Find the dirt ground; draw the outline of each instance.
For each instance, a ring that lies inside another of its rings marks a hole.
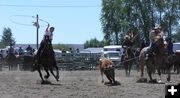
[[[94,71],[60,71],[60,81],[56,82],[52,75],[51,75],[49,80],[54,84],[52,85],[42,85],[39,77],[38,72],[20,71],[0,71],[0,98],[164,98],[165,92],[165,85],[168,83],[164,84],[158,84],[140,83],[136,83],[136,80],[139,78],[140,72],[134,71],[132,72],[131,76],[127,77],[126,78],[124,70],[116,70],[116,80],[120,82],[121,84],[122,85],[114,86],[107,86],[101,83],[100,71],[96,70]],[[175,84],[180,83],[180,75],[178,74],[173,74],[172,77],[172,83],[170,84]],[[166,75],[162,75],[162,78],[165,82],[166,78]],[[104,77],[106,82],[107,81],[106,77]],[[154,76],[157,77],[157,75]],[[145,77],[147,76],[146,74]]]

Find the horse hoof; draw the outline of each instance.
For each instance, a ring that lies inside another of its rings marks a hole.
[[[45,80],[46,81],[41,81],[41,84],[53,84],[49,81]]]
[[[46,79],[48,79],[50,77],[46,75],[46,76],[43,77]]]
[[[121,85],[121,83],[117,81],[112,82],[114,83],[110,82],[105,82],[104,85],[110,86],[114,86]]]
[[[160,80],[156,82],[158,82],[158,84],[164,84],[166,83],[161,80]]]
[[[104,85],[109,85],[113,83],[110,82],[105,82]]]
[[[141,79],[137,80],[137,83],[147,83],[147,78],[139,78]]]
[[[117,81],[116,81],[112,84],[115,85],[121,85],[121,83]]]
[[[101,82],[102,83],[104,83],[103,79]]]
[[[59,81],[59,76],[58,77],[57,75],[56,80]]]
[[[153,80],[149,80],[149,83],[157,83],[159,82],[155,79],[151,79]]]

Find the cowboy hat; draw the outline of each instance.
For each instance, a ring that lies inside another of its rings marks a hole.
[[[161,29],[160,25],[156,24],[154,28],[155,29]]]
[[[127,35],[126,34],[124,38],[127,39],[129,39],[131,37]]]

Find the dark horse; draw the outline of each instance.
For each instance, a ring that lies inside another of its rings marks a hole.
[[[40,54],[35,56],[35,63],[33,67],[33,70],[37,70],[39,72],[40,78],[42,79],[42,83],[44,80],[45,79],[43,78],[48,79],[50,75],[48,71],[52,72],[51,73],[58,82],[59,77],[59,73],[58,66],[57,67],[56,63],[53,50],[50,39],[46,39],[41,43],[42,47],[42,51],[40,51]],[[41,68],[45,68],[44,69],[46,72],[48,74],[43,77],[45,78],[42,77]],[[54,67],[56,70],[56,76],[53,71]]]
[[[125,68],[126,76],[130,76],[131,68],[133,64],[134,60],[134,54],[130,47],[126,47],[124,53],[124,54],[121,59],[121,61]]]
[[[5,58],[4,60],[6,65],[8,65],[9,69],[10,70],[11,70],[16,67],[18,66],[20,59],[20,57],[19,56],[15,56],[15,54],[8,54]]]
[[[157,69],[158,74],[160,78],[159,82],[163,82],[161,80],[161,70],[162,66],[166,66],[168,63],[168,61],[167,56],[168,58],[167,49],[166,50],[164,42],[163,38],[161,38],[154,44],[156,44],[158,51],[159,52],[155,54],[157,55],[149,54],[147,61],[146,59],[145,61],[145,54],[146,54],[148,49],[150,48],[148,47],[146,47],[141,50],[139,57],[139,61],[141,69],[141,77],[143,77],[144,67],[146,64],[147,70],[148,75],[150,79],[150,81],[148,82],[152,82],[155,80],[152,77],[152,73],[156,71],[154,70]],[[170,69],[168,72],[168,76],[167,80],[170,81]],[[168,65],[167,67],[169,67]]]

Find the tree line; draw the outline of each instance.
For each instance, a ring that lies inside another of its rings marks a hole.
[[[180,38],[176,35],[180,35],[179,33],[180,21],[179,22],[180,16],[180,0],[102,0],[101,18],[100,18],[102,26],[102,30],[104,35],[104,45],[108,45],[113,44],[117,45],[122,44],[123,39],[125,35],[129,32],[133,32],[135,36],[136,35],[137,35],[134,41],[136,46],[139,46],[142,39],[148,40],[149,32],[154,28],[155,24],[159,24],[164,32],[166,33],[168,37],[175,41],[180,41]],[[94,40],[90,40],[88,41],[92,41]],[[84,44],[87,45],[87,43]]]

